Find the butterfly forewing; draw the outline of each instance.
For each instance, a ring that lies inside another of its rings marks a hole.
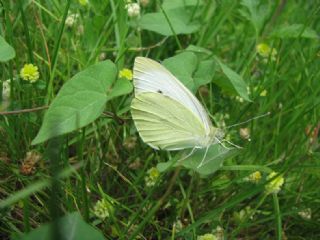
[[[180,103],[169,97],[165,96],[160,93],[141,93],[135,96],[131,105],[131,113],[137,129],[144,142],[145,142],[155,149],[174,150],[178,150],[187,148],[202,147],[201,144],[206,137],[206,132],[204,126],[194,114],[190,110]]]
[[[164,67],[159,63],[148,58],[140,57],[135,58],[134,71],[134,79],[135,95],[138,96],[139,94],[147,92],[160,93],[171,98],[175,100],[190,110],[199,120],[205,130],[207,136],[209,135],[211,130],[212,126],[211,122],[206,111],[201,104],[193,94],[177,79]]]

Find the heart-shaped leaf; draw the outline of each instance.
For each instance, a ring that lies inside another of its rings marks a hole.
[[[215,144],[210,146],[207,151],[205,148],[201,149],[196,149],[188,158],[184,159],[185,156],[189,154],[191,150],[186,150],[180,154],[178,154],[175,158],[170,161],[164,163],[160,163],[156,166],[160,172],[164,172],[172,167],[180,166],[180,165],[188,169],[195,171],[204,176],[212,174],[221,168],[225,160],[234,156],[239,152],[234,148],[227,148],[219,144]]]
[[[164,0],[162,6],[163,8],[167,10],[170,9],[185,7],[194,7],[203,5],[203,1],[201,0]]]
[[[110,91],[108,95],[108,100],[112,99],[116,97],[128,94],[132,92],[133,91],[133,87],[132,83],[128,80],[127,79],[119,78],[115,83],[113,87]]]
[[[62,240],[85,240],[89,239],[94,240],[104,240],[103,234],[93,227],[88,224],[84,221],[79,213],[75,212],[74,213],[70,213],[63,217],[58,220],[56,226],[52,223],[43,225],[32,231],[21,236],[17,235],[12,238],[14,240],[34,240],[32,239],[49,240],[54,239],[54,237],[58,237]],[[59,231],[54,233],[53,230],[57,230],[53,227],[58,227]]]
[[[4,62],[9,61],[9,60],[14,58],[15,56],[15,52],[14,48],[9,45],[5,40],[4,38],[0,36],[0,62]]]
[[[197,31],[200,27],[199,22],[195,20],[191,21],[191,15],[186,9],[182,8],[176,8],[170,9],[165,11],[168,18],[168,21],[163,12],[150,13],[143,15],[139,21],[139,25],[142,29],[146,30],[153,31],[162,35],[167,36],[171,36],[175,34],[189,34]],[[171,23],[173,30],[173,32],[170,26]]]
[[[200,61],[197,69],[194,75],[194,79],[195,89],[197,89],[201,86],[209,83],[212,81],[214,74],[216,70],[216,65],[214,61],[215,60],[210,59],[208,60],[206,60]]]
[[[222,72],[227,78],[230,81],[226,82],[215,81],[215,83],[221,87],[222,89],[226,88],[226,90],[231,90],[232,92],[237,94],[245,100],[247,101],[251,101],[248,94],[247,86],[242,77],[237,73],[230,68],[219,60],[218,58],[215,58],[215,60],[218,64],[219,65]]]
[[[284,25],[277,28],[271,33],[271,37],[278,38],[297,38],[299,37],[304,38],[319,39],[317,32],[312,29],[301,24],[293,24],[291,25]]]
[[[83,127],[92,122],[101,115],[108,99],[107,90],[111,96],[112,94],[111,86],[116,78],[117,71],[115,66],[111,61],[107,60],[96,64],[89,67],[83,71],[77,74],[65,83],[56,97],[51,104],[45,115],[41,128],[32,144],[37,144],[47,140],[50,138],[74,131],[79,128]],[[119,96],[118,92],[115,96]]]
[[[198,60],[196,55],[194,53],[190,52],[183,52],[173,57],[165,59],[162,64],[172,73],[188,88],[194,92],[196,91],[195,86],[196,86],[194,82],[193,75],[196,69],[198,64]]]

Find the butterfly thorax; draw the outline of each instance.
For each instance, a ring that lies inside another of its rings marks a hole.
[[[211,129],[210,133],[203,138],[199,140],[199,148],[204,148],[209,146],[215,144],[219,143],[223,138],[224,136],[224,132],[223,130],[219,128],[211,127]]]

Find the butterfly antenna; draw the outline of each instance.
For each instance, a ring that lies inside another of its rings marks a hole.
[[[262,115],[258,116],[255,117],[240,123],[235,124],[225,127],[226,129],[229,128],[240,125],[244,124],[253,120],[261,118],[267,116],[271,114],[271,112],[268,112]],[[232,143],[231,145],[233,145]]]

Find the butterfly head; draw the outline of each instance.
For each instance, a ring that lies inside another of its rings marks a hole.
[[[219,128],[212,127],[211,129],[210,136],[211,140],[211,144],[215,144],[219,142],[224,138],[225,134],[223,130]]]

